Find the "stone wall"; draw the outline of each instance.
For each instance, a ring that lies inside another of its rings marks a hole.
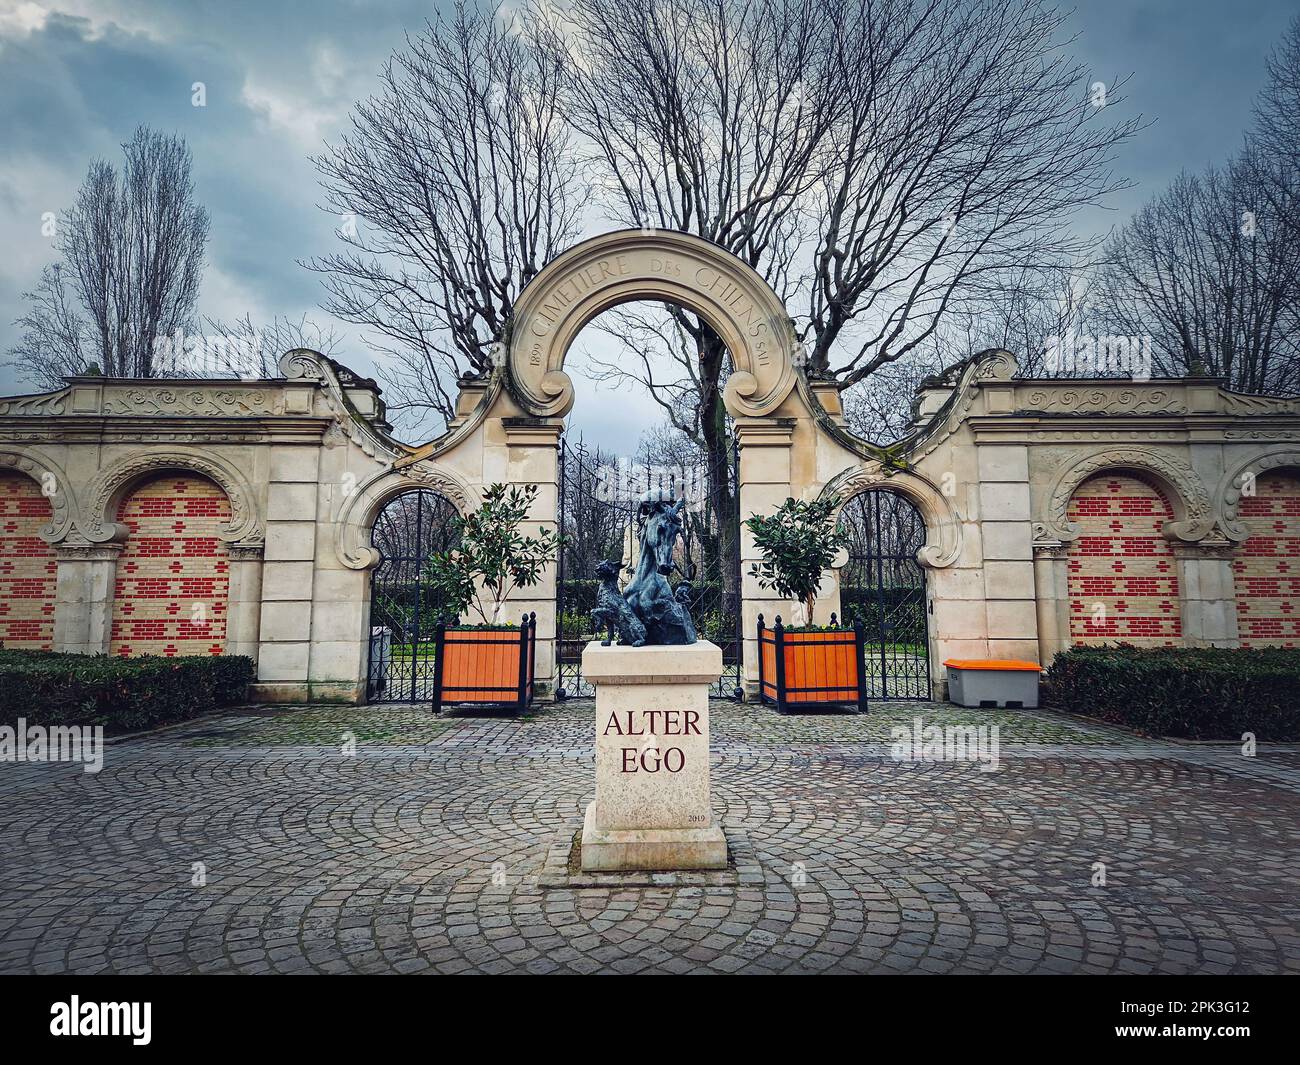
[[[1210,380],[1063,381],[1018,379],[1012,355],[994,350],[976,357],[923,388],[917,396],[915,429],[883,458],[852,439],[823,411],[822,465],[851,453],[845,471],[802,486],[805,493],[881,486],[908,494],[922,510],[933,545],[921,551],[932,599],[931,664],[937,693],[942,693],[944,657],[1016,657],[1047,662],[1070,644],[1114,640],[1195,646],[1236,646],[1239,612],[1270,618],[1248,642],[1286,643],[1296,637],[1284,601],[1290,593],[1288,553],[1300,546],[1300,489],[1300,402],[1234,394]],[[1109,630],[1099,635],[1078,622],[1099,613]],[[1254,578],[1258,606],[1240,596]],[[1098,582],[1108,572],[1114,578],[1106,588]],[[1132,617],[1160,620],[1134,625]]]
[[[1232,394],[1209,380],[1126,382],[1019,379],[1010,353],[986,351],[929,380],[917,395],[911,432],[885,447],[846,430],[836,389],[799,373],[791,321],[774,292],[751,268],[707,242],[680,233],[641,230],[601,235],[559,256],[528,283],[496,372],[462,384],[455,417],[441,437],[415,448],[391,439],[378,389],[330,359],[302,348],[284,355],[277,379],[252,381],[127,381],[75,377],[53,394],[0,398],[0,586],[7,591],[0,632],[11,643],[85,653],[236,653],[256,659],[261,698],[358,700],[365,694],[372,569],[381,561],[370,535],[377,514],[399,492],[435,489],[462,513],[478,506],[483,488],[495,482],[540,486],[529,521],[554,527],[558,509],[557,446],[575,393],[563,363],[573,338],[598,313],[630,299],[668,300],[701,316],[723,336],[735,363],[723,397],[739,443],[740,518],[771,512],[787,498],[894,491],[918,510],[927,533],[916,559],[924,570],[930,673],[940,696],[946,657],[1049,660],[1071,643],[1123,638],[1196,646],[1293,641],[1300,492],[1300,402]],[[758,556],[748,529],[740,538],[745,683],[757,683],[756,619],[791,613],[748,572]],[[539,693],[550,693],[554,678],[555,574],[553,565],[508,611],[537,615]],[[821,624],[840,608],[838,569],[825,577],[812,619]]]
[[[238,653],[257,660],[260,699],[357,701],[364,698],[370,619],[370,572],[380,558],[369,537],[376,515],[398,492],[434,488],[462,512],[478,505],[483,487],[494,482],[540,485],[531,520],[553,526],[557,511],[557,446],[564,418],[531,414],[511,388],[508,369],[463,385],[457,416],[442,437],[416,449],[390,438],[377,388],[322,355],[299,349],[281,359],[282,378],[250,382],[73,380],[53,394],[0,399],[0,583],[0,633],[7,644],[88,653]],[[1021,380],[1007,352],[986,352],[928,383],[917,397],[913,431],[886,449],[858,439],[845,429],[834,389],[802,380],[768,413],[738,417],[741,517],[771,511],[786,498],[889,490],[907,498],[924,519],[928,640],[934,693],[943,696],[944,658],[986,657],[1049,660],[1070,644],[1116,638],[1199,646],[1294,642],[1300,633],[1292,605],[1300,580],[1300,413],[1297,402],[1236,395],[1206,381],[1072,382]],[[555,575],[551,566],[537,586],[510,603],[509,615],[538,614],[538,692],[549,694],[554,676]],[[756,682],[756,617],[790,613],[747,573],[757,553],[746,530],[741,539],[746,681]],[[824,623],[840,606],[836,570],[824,580],[813,620]],[[1100,606],[1101,632],[1086,628]]]

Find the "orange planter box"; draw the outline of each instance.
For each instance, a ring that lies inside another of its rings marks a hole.
[[[535,615],[528,615],[518,629],[476,629],[438,626],[435,635],[435,662],[433,706],[436,713],[445,704],[513,705],[522,711],[531,703],[534,691],[535,647]]]
[[[862,635],[860,627],[810,631],[786,631],[778,621],[774,628],[767,629],[760,614],[758,631],[760,696],[763,700],[773,702],[782,713],[790,705],[806,706],[830,704],[857,703],[862,712],[867,708],[862,668]]]

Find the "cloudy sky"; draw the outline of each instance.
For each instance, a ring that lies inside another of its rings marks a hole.
[[[0,278],[0,353],[15,343],[22,296],[53,256],[51,241],[41,235],[42,214],[67,208],[92,157],[120,161],[120,146],[140,123],[185,136],[193,151],[198,193],[212,220],[200,311],[219,318],[316,315],[321,292],[319,279],[296,263],[334,248],[337,219],[323,211],[310,156],[341,129],[353,102],[373,90],[381,63],[438,6],[427,2],[376,0],[0,0]],[[1085,0],[1072,17],[1078,55],[1100,81],[1131,73],[1126,107],[1152,120],[1152,125],[1120,151],[1116,167],[1138,186],[1114,199],[1109,218],[1088,218],[1089,227],[1119,222],[1180,171],[1219,162],[1239,145],[1268,52],[1300,5],[1297,0]],[[626,451],[638,432],[658,419],[649,401],[598,392],[574,366],[580,394],[571,422],[595,441]],[[342,325],[342,360],[367,373],[374,368],[362,335]],[[30,391],[13,367],[2,367],[0,392]],[[191,106],[191,85],[206,85],[206,107]]]

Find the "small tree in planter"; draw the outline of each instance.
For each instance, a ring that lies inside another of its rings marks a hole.
[[[425,574],[430,588],[445,606],[445,614],[461,619],[472,609],[483,625],[501,625],[504,606],[513,591],[536,586],[546,565],[554,560],[562,539],[556,532],[539,527],[538,537],[525,536],[520,529],[539,492],[538,485],[516,486],[494,484],[485,491],[482,505],[473,513],[453,519],[453,532],[460,538],[457,548],[431,556]]]
[[[836,527],[835,512],[840,502],[837,497],[828,497],[809,502],[797,501],[789,497],[772,516],[751,516],[745,523],[763,560],[751,566],[751,575],[757,577],[760,586],[794,602],[804,614],[802,619],[792,615],[795,624],[811,625],[815,599],[823,573],[830,567],[841,547],[848,543],[847,536]]]
[[[771,516],[753,516],[745,522],[763,559],[749,570],[761,587],[794,602],[802,616],[791,619],[809,627],[807,631],[785,630],[777,617],[775,627],[768,631],[759,615],[758,638],[760,696],[774,703],[784,714],[792,703],[802,706],[856,702],[860,710],[866,710],[861,628],[812,630],[813,608],[820,579],[848,538],[834,524],[838,498],[830,497],[807,503],[789,499]]]
[[[535,643],[535,616],[525,617],[517,636],[502,622],[506,602],[514,591],[536,586],[546,565],[554,560],[563,539],[555,532],[539,526],[537,537],[526,535],[520,530],[537,496],[539,487],[494,484],[485,491],[482,505],[476,511],[452,521],[459,546],[433,555],[427,565],[425,579],[447,615],[462,620],[471,610],[481,623],[453,628],[437,625],[433,703],[437,711],[443,702],[512,703],[523,709],[532,698]]]

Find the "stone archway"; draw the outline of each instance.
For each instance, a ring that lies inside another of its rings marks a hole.
[[[793,354],[796,343],[788,314],[777,295],[755,271],[725,250],[700,238],[674,231],[628,230],[605,234],[581,243],[553,260],[528,284],[515,305],[509,348],[510,377],[517,401],[533,416],[563,417],[574,404],[574,387],[563,365],[573,339],[591,319],[614,306],[639,299],[674,303],[700,316],[719,334],[732,358],[733,368],[723,398],[732,417],[759,417],[772,414],[792,391],[796,381]]]

